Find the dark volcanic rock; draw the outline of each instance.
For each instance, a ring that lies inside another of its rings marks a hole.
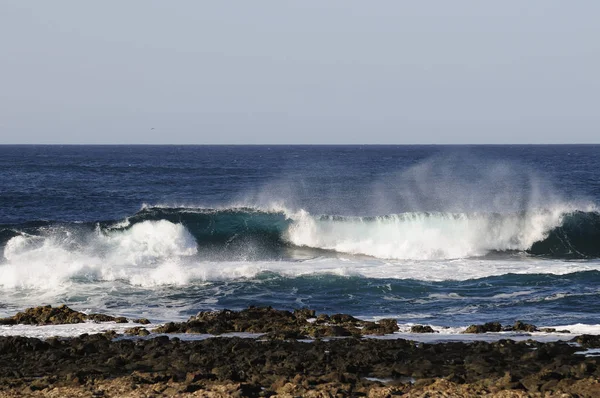
[[[189,341],[163,336],[147,339],[114,339],[115,333],[84,335],[71,339],[51,338],[45,341],[22,337],[0,337],[0,396],[25,396],[40,393],[55,396],[171,396],[192,393],[200,396],[326,396],[492,396],[499,391],[511,391],[507,396],[560,396],[565,393],[581,397],[600,397],[600,358],[574,354],[581,347],[565,342],[542,343],[531,340],[519,342],[506,339],[491,343],[485,342],[429,344],[397,339],[320,339],[310,342],[296,341],[306,336],[317,337],[343,336],[356,337],[372,333],[392,333],[398,328],[394,319],[369,322],[341,314],[330,316],[305,309],[292,312],[252,307],[242,311],[201,312],[186,322],[165,324],[159,328],[164,333],[178,331],[202,333],[236,331],[264,333],[261,339],[224,338]],[[43,307],[8,319],[12,321],[53,322],[76,319],[86,320],[85,315],[64,307]],[[585,347],[600,347],[600,337],[584,335],[574,341]],[[471,326],[475,332],[499,331],[502,327],[497,323]],[[125,331],[133,336],[149,333],[145,328],[138,326]],[[386,385],[367,378],[390,379]],[[517,327],[526,331],[531,328],[524,323]],[[425,325],[417,330],[431,332]],[[406,381],[416,379],[412,384]]]
[[[287,330],[278,332],[275,331],[266,333],[261,337],[275,340],[289,340],[306,339],[308,336],[302,333],[296,329]]]
[[[600,335],[589,335],[585,334],[576,337],[570,341],[580,344],[582,347],[587,348],[600,348]]]
[[[71,324],[84,322],[87,316],[83,313],[72,310],[65,305],[53,308],[54,307],[48,305],[34,308],[29,308],[22,312],[18,313],[12,317],[8,318],[0,319],[0,324],[21,324],[38,325],[61,324]]]
[[[315,338],[338,336],[353,336],[390,334],[398,330],[397,322],[392,319],[383,319],[378,322],[363,321],[346,314],[337,314],[330,316],[322,314],[315,318],[315,311],[308,309],[296,310],[292,312],[274,309],[270,307],[250,307],[239,312],[228,310],[205,312],[201,312],[191,317],[185,322],[169,322],[153,330],[157,333],[197,333],[220,334],[232,332],[265,333],[267,338],[274,339],[304,338],[308,336]]]
[[[201,312],[186,322],[165,324],[162,331],[252,331],[266,334],[260,339],[226,338],[186,341],[164,335],[149,339],[114,339],[115,333],[84,335],[72,339],[50,338],[45,341],[17,336],[0,338],[0,396],[29,396],[35,394],[55,396],[174,396],[192,393],[200,396],[335,396],[493,396],[500,391],[509,391],[504,396],[561,396],[600,397],[600,358],[573,354],[581,349],[573,341],[584,347],[600,347],[600,336],[582,335],[570,342],[541,343],[532,340],[517,342],[506,339],[491,343],[485,342],[429,344],[397,339],[318,339],[312,342],[296,341],[304,337],[357,336],[398,330],[394,319],[369,322],[341,314],[329,316],[305,309],[292,312],[252,307],[242,311]],[[6,321],[56,322],[92,319],[67,307],[38,307],[12,317]],[[483,325],[473,325],[472,329],[481,333],[502,330],[499,323],[490,323]],[[137,336],[148,332],[144,327],[138,326],[125,332]],[[367,378],[390,379],[386,385]],[[526,331],[532,329],[524,323],[515,329]]]
[[[463,333],[474,333],[472,334],[481,333],[494,332],[498,332],[502,331],[502,326],[500,323],[496,322],[489,322],[482,325],[472,325],[467,328]]]
[[[535,325],[525,323],[521,321],[516,321],[514,325],[508,330],[515,331],[535,332],[539,330],[538,329]]]
[[[125,334],[133,336],[146,336],[150,334],[150,332],[145,328],[141,327],[137,326],[139,327],[133,327],[125,330]]]
[[[362,321],[362,329],[360,330],[361,334],[366,335],[380,335],[391,334],[399,330],[396,320],[392,319],[382,319],[377,322],[372,322]]]
[[[187,322],[171,323],[156,328],[155,331],[159,333],[200,333],[219,334],[233,332],[263,333],[284,331],[304,323],[306,320],[295,316],[289,311],[276,310],[270,307],[250,307],[250,308],[237,312],[229,310],[206,312],[201,312],[194,316],[190,317]]]
[[[49,305],[30,308],[11,317],[0,319],[0,324],[7,325],[23,324],[34,325],[70,324],[81,323],[89,320],[95,322],[103,322],[114,321],[118,323],[128,323],[127,319],[123,317],[117,317],[101,314],[87,314],[73,310],[65,305],[61,305],[55,308]]]
[[[61,388],[97,387],[125,377],[122,387],[135,385],[146,396],[176,395],[185,392],[200,391],[234,383],[237,387],[214,396],[257,396],[265,391],[290,396],[366,396],[374,387],[383,388],[380,383],[363,379],[367,377],[393,380],[392,384],[377,397],[406,394],[414,389],[424,393],[416,396],[467,396],[489,395],[500,389],[519,391],[521,395],[533,393],[555,396],[567,392],[583,397],[599,396],[600,358],[572,354],[580,348],[564,343],[516,342],[512,341],[430,344],[402,340],[354,339],[337,339],[307,343],[290,340],[258,340],[234,338],[209,339],[198,341],[181,341],[163,336],[147,340],[112,340],[102,335],[83,335],[77,338],[40,340],[20,337],[0,337],[0,393],[33,387],[45,391]],[[60,394],[56,390],[53,396],[74,396],[67,389]],[[414,385],[403,383],[409,377],[419,378]],[[317,395],[317,391],[329,391],[330,394]],[[437,394],[433,391],[447,391],[447,395]],[[115,392],[106,395],[116,396],[125,394]]]
[[[85,318],[94,322],[104,322],[115,321],[115,317],[109,315],[101,314],[90,314]]]
[[[571,332],[568,330],[558,330],[554,328],[540,328],[539,330],[540,332],[553,333],[565,333],[567,334]]]
[[[329,317],[329,322],[335,324],[348,324],[355,325],[361,322],[357,319],[350,315],[346,314],[334,314]]]
[[[413,333],[435,333],[431,326],[415,325],[411,327],[410,332]]]
[[[308,326],[304,329],[307,335],[313,338],[332,337],[346,337],[353,336],[358,337],[361,335],[359,329],[355,327],[346,327],[335,325],[316,325],[312,326]]]
[[[310,318],[315,318],[316,313],[315,310],[313,310],[306,308],[301,308],[303,309],[298,309],[294,310],[293,315],[297,318],[303,320],[312,319]]]

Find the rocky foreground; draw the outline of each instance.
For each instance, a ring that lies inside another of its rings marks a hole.
[[[313,310],[291,312],[262,308],[250,308],[241,312],[225,311],[201,313],[186,322],[167,324],[153,330],[144,329],[149,336],[142,338],[125,338],[108,333],[65,339],[52,338],[47,340],[21,337],[0,337],[0,396],[90,396],[201,396],[226,397],[230,396],[335,397],[354,396],[461,397],[465,396],[534,397],[600,397],[600,358],[574,353],[590,348],[600,348],[600,336],[580,336],[572,342],[541,343],[532,340],[521,342],[513,341],[423,344],[401,339],[393,340],[364,339],[361,335],[389,333],[395,324],[386,321],[375,323],[362,321],[347,315],[316,316]],[[14,325],[17,317],[32,324],[45,324],[82,318],[67,307],[38,307],[9,318],[0,319],[0,324]],[[230,331],[265,333],[260,339],[214,338],[198,341],[183,341],[167,333],[225,333]],[[308,336],[315,338],[309,342],[297,340]],[[325,339],[340,334],[347,337]],[[85,317],[84,321],[96,321]]]

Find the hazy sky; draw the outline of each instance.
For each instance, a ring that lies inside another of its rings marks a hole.
[[[401,143],[600,143],[600,1],[347,1],[131,1],[48,1],[0,0],[0,143],[162,143],[171,144],[248,143]]]

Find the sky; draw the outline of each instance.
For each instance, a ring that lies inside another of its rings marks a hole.
[[[593,0],[572,2],[548,0],[518,1],[365,1],[345,0],[173,1],[142,0],[87,2],[77,0],[0,0],[0,144],[469,144],[600,143],[600,2]]]

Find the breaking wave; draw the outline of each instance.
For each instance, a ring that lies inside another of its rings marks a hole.
[[[235,253],[254,254],[255,258],[284,256],[292,250],[304,248],[317,250],[314,255],[325,255],[324,251],[370,256],[384,259],[407,260],[433,260],[478,257],[492,253],[513,252],[525,252],[533,255],[572,259],[600,257],[600,214],[596,211],[566,210],[562,208],[537,210],[510,214],[488,213],[468,213],[414,212],[371,217],[355,217],[328,215],[312,215],[305,211],[265,211],[252,208],[201,209],[181,208],[147,207],[120,224],[103,226],[102,231],[127,231],[140,223],[164,221],[183,226],[195,239],[201,252],[211,252],[215,255],[231,255]]]
[[[465,279],[498,274],[541,272],[536,266],[521,268],[514,256],[569,259],[600,258],[600,213],[593,211],[542,210],[508,214],[486,213],[406,213],[372,217],[356,217],[325,215],[312,215],[305,211],[267,211],[244,207],[217,209],[146,207],[125,220],[94,223],[63,223],[43,221],[14,225],[0,225],[0,288],[41,288],[53,286],[68,289],[70,283],[109,281],[120,281],[139,286],[186,285],[195,280],[216,280],[255,277],[262,272],[273,272],[291,276],[322,272],[343,275],[362,275],[381,278],[414,278],[428,280]],[[468,259],[477,258],[485,260],[486,256],[506,256],[508,263],[496,266]],[[569,266],[549,271],[561,273],[581,270]],[[467,259],[471,263],[453,263],[452,259]]]
[[[111,221],[96,223],[62,223],[42,222],[0,226],[0,244],[4,250],[4,259],[10,262],[18,258],[33,259],[37,254],[59,252],[66,256],[76,256],[82,253],[93,253],[104,259],[131,264],[152,263],[161,259],[200,255],[211,260],[228,259],[248,260],[284,258],[294,251],[320,256],[333,252],[398,260],[433,260],[477,257],[505,252],[524,252],[532,255],[575,259],[600,257],[600,213],[593,211],[540,210],[509,214],[485,213],[469,213],[415,212],[372,217],[356,217],[325,215],[312,215],[307,212],[265,211],[252,208],[201,209],[185,208],[145,207],[133,216],[119,222]]]

